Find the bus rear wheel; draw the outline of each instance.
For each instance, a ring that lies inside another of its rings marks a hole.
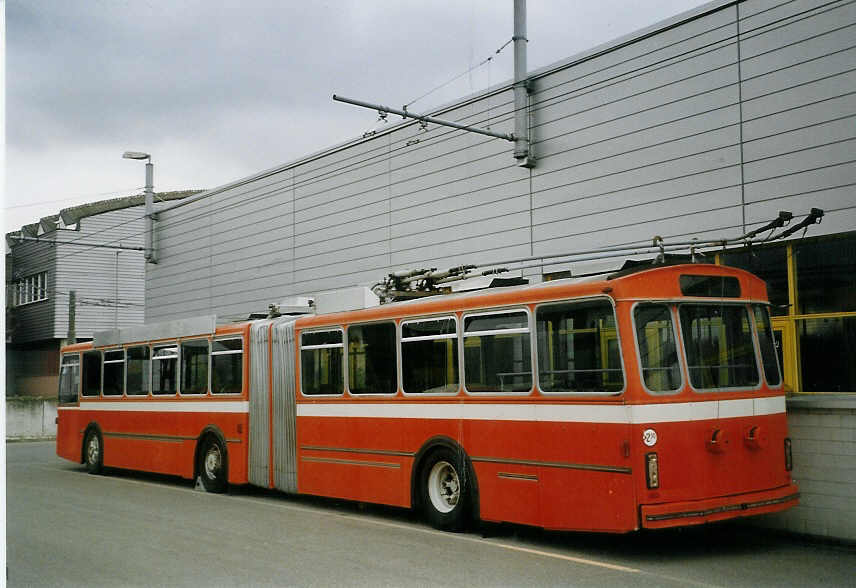
[[[227,481],[226,450],[220,440],[213,436],[208,436],[203,441],[199,454],[197,469],[198,475],[202,485],[206,492],[215,493],[222,493],[226,491]]]
[[[443,447],[434,451],[424,463],[419,479],[421,504],[427,519],[435,528],[443,530],[462,530],[466,525],[470,502],[470,484],[462,452]]]
[[[101,438],[96,430],[90,429],[87,434],[84,441],[83,450],[84,462],[87,472],[91,474],[98,474],[102,471],[103,459],[103,452]]]

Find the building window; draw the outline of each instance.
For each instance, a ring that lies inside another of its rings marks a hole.
[[[794,244],[794,256],[796,261],[798,314],[802,315],[818,313],[848,312],[856,311],[856,236],[851,235],[841,238],[832,238],[820,241],[800,243]]]
[[[789,393],[856,392],[856,368],[852,367],[847,352],[856,342],[856,255],[856,232],[809,239],[801,239],[775,245],[748,248],[721,254],[721,263],[745,269],[767,281],[772,316],[769,328],[782,370],[784,384]],[[765,375],[770,385],[776,385],[772,353],[762,347]],[[760,342],[765,346],[768,327],[756,320]]]
[[[41,272],[26,277],[16,282],[13,290],[15,306],[20,306],[48,299],[48,291],[47,272]]]
[[[856,346],[856,316],[797,320],[797,335],[799,342],[803,392],[856,392],[856,364],[853,360],[852,351]]]
[[[756,275],[766,282],[769,300],[771,304],[771,313],[775,316],[788,315],[788,293],[787,249],[783,246],[775,246],[773,247],[754,247],[734,252],[723,253],[723,263],[729,266],[738,267]]]

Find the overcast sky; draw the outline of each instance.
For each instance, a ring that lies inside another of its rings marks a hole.
[[[6,1],[6,180],[4,210],[4,233],[71,205],[140,192],[145,179],[143,163],[120,159],[124,150],[146,151],[153,155],[156,191],[215,187],[360,135],[376,125],[376,113],[330,100],[333,93],[399,107],[483,60],[512,37],[513,0],[331,0],[327,1],[251,0],[247,2],[208,0],[10,0]],[[703,4],[698,0],[528,0],[529,69],[547,65]],[[427,110],[512,77],[511,45],[488,64],[409,107],[415,112]]]

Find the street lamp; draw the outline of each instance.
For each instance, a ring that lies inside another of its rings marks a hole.
[[[151,155],[147,153],[134,151],[127,151],[123,153],[122,157],[126,159],[141,160],[146,160],[146,181],[144,195],[145,193],[145,215],[146,219],[145,242],[145,261],[152,263],[157,263],[156,254],[153,243],[153,224],[154,220],[153,203],[153,165],[151,161]]]

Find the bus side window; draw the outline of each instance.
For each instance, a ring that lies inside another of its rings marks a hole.
[[[352,326],[348,328],[348,356],[349,388],[350,394],[394,394],[397,389],[396,340],[396,325],[392,322]]]
[[[74,403],[78,401],[78,393],[80,382],[80,357],[78,353],[72,354],[64,354],[61,361],[59,382],[58,399],[58,404]]]
[[[173,395],[177,393],[177,372],[178,348],[176,343],[165,345],[153,347],[152,358],[152,393],[156,395]]]
[[[124,366],[125,362],[124,357],[124,350],[104,351],[103,374],[103,395],[122,395],[124,391]]]
[[[150,367],[149,346],[140,346],[130,347],[126,350],[127,356],[126,360],[127,364],[126,389],[128,395],[148,395],[150,384]]]
[[[451,316],[442,318],[422,319],[403,322],[401,329],[402,385],[404,393],[454,393],[458,391],[458,346],[456,322]]]
[[[343,335],[339,329],[328,331],[301,332],[301,359],[300,374],[302,393],[306,395],[342,395],[344,388],[343,359]]]
[[[542,391],[556,393],[619,393],[625,387],[618,344],[618,336],[614,311],[611,304],[606,299],[539,306],[536,312],[538,347],[539,384]]]
[[[241,338],[213,340],[211,351],[211,364],[212,394],[240,394],[242,390],[243,343]]]
[[[206,394],[208,390],[209,368],[209,343],[207,339],[182,341],[181,346],[181,381],[180,394],[185,395],[197,395]]]
[[[530,392],[532,387],[532,372],[530,334],[528,324],[528,314],[524,311],[506,311],[488,314],[469,315],[464,317],[464,340],[465,382],[468,392]]]
[[[82,395],[86,397],[99,396],[101,391],[101,351],[85,351],[83,355],[82,376]]]

